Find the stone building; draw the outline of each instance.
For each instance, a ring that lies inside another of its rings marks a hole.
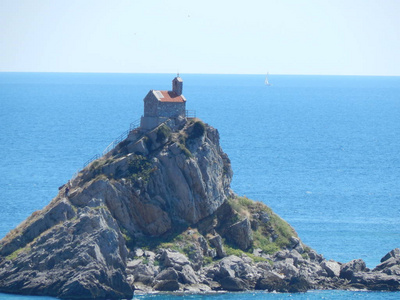
[[[155,127],[170,118],[177,118],[182,117],[183,119],[186,115],[186,100],[182,93],[183,85],[183,81],[178,75],[172,80],[172,91],[150,90],[144,99],[144,114],[141,119],[141,123],[140,128],[146,130],[151,129]]]

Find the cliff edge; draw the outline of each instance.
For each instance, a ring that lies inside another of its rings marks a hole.
[[[368,270],[361,259],[344,264],[327,260],[301,242],[293,228],[263,204],[235,195],[230,188],[232,173],[230,161],[219,145],[219,135],[217,130],[197,119],[178,118],[166,122],[147,132],[135,130],[111,152],[91,163],[67,184],[60,188],[60,192],[44,210],[36,212],[0,241],[0,292],[53,296],[67,299],[80,298],[131,298],[134,292],[165,291],[189,291],[194,292],[219,290],[238,291],[255,289],[285,291],[303,291],[313,288],[335,288],[399,290],[400,254],[395,248],[375,270]]]

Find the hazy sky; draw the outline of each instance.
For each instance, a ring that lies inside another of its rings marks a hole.
[[[0,0],[0,72],[13,71],[44,72],[117,72],[140,73],[204,73],[303,74],[373,75],[400,75],[400,0],[229,0],[204,0],[200,1],[184,0],[59,0]]]

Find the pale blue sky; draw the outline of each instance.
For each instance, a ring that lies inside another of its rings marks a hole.
[[[248,0],[244,1],[208,0],[197,1],[187,0],[64,0],[0,0],[0,72],[16,71],[37,72],[117,72],[140,73],[192,73],[281,74],[390,75],[400,75],[400,0]]]

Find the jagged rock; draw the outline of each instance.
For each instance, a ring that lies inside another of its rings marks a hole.
[[[328,273],[322,268],[320,264],[314,261],[305,261],[304,263],[299,266],[299,276],[304,278],[309,282],[316,282],[321,276],[323,277],[327,277]]]
[[[274,264],[274,268],[278,273],[283,274],[286,276],[284,277],[290,278],[298,275],[299,271],[294,265],[294,261],[293,258],[287,258],[284,260],[279,261]]]
[[[374,268],[373,271],[376,272],[381,272],[385,273],[389,275],[400,275],[400,249],[396,248],[388,253],[381,259],[381,263]]]
[[[292,236],[289,240],[291,244],[290,246],[293,250],[294,248],[298,253],[302,254],[304,251],[304,250],[303,246],[302,246],[299,238]]]
[[[162,271],[155,277],[155,281],[173,280],[175,280],[177,281],[179,277],[178,273],[174,268],[170,267]]]
[[[400,275],[400,258],[390,257],[380,264],[373,269],[374,272],[380,271],[389,275]]]
[[[135,143],[131,143],[131,144],[127,146],[127,150],[132,153],[139,153],[142,155],[146,155],[148,154],[148,150],[143,140],[144,139],[141,139]]]
[[[167,267],[171,267],[177,270],[181,271],[184,265],[189,265],[190,263],[186,256],[178,252],[175,252],[168,250],[163,249],[160,255],[160,260],[166,268]]]
[[[340,264],[332,260],[328,260],[330,261],[324,261],[321,263],[321,267],[326,271],[329,277],[339,277],[341,268]]]
[[[150,259],[150,260],[154,260],[156,255],[154,252],[146,250],[145,252],[144,250],[144,256]]]
[[[134,276],[133,277],[133,282],[141,282],[145,284],[150,285],[153,283],[155,277],[158,273],[158,269],[153,266],[147,265],[142,262],[131,268],[132,269],[129,273]]]
[[[270,217],[268,213],[263,211],[259,213],[259,220],[264,223],[268,223],[270,219]]]
[[[376,272],[360,272],[354,274],[351,280],[351,284],[361,284],[365,288],[369,290],[379,290],[396,291],[400,291],[400,280],[398,276],[388,275],[384,273]]]
[[[229,227],[227,232],[228,236],[240,249],[245,250],[249,248],[252,244],[253,240],[253,235],[250,222],[248,218],[245,218],[245,219],[234,224]]]
[[[200,245],[197,241],[196,241],[189,245],[188,245],[186,249],[188,258],[191,263],[191,267],[196,271],[200,270],[203,264],[204,260],[203,251]]]
[[[259,227],[259,222],[258,220],[254,220],[254,219],[250,221],[251,227],[251,228],[253,231],[257,231]]]
[[[296,267],[297,265],[297,267],[305,262],[305,260],[299,252],[295,249],[292,249],[288,254],[288,258],[294,259],[293,260],[293,262]]]
[[[226,253],[223,247],[222,240],[221,236],[217,234],[215,236],[209,239],[210,244],[215,247],[216,253],[219,258],[222,258],[226,256]],[[212,257],[214,257],[213,255]]]
[[[356,259],[342,265],[341,268],[340,273],[340,277],[343,278],[350,280],[353,277],[354,273],[362,272],[366,270],[366,266],[365,262],[361,259]]]
[[[243,260],[243,259],[233,255],[221,259],[223,260],[216,264],[213,273],[213,279],[219,282],[222,286],[226,286],[231,285],[233,286],[237,284],[237,288],[241,287],[245,289],[254,288],[255,285],[259,277],[259,275],[256,268]],[[226,282],[226,277],[241,279],[240,281],[234,280],[227,280]]]
[[[56,225],[39,236],[26,250],[19,253],[15,259],[1,264],[0,273],[0,291],[5,292],[13,292],[17,290],[22,293],[56,295],[63,298],[73,298],[79,295],[83,298],[103,297],[107,298],[132,297],[133,293],[126,276],[125,263],[127,259],[127,251],[124,240],[115,221],[106,208],[93,209],[86,207],[82,212],[79,218],[69,220],[61,224]],[[33,278],[27,285],[26,278]]]
[[[212,291],[212,289],[210,285],[202,284],[193,284],[189,285],[185,285],[183,288],[183,290],[191,294],[195,293],[199,293],[210,292]]]
[[[383,257],[382,258],[380,261],[382,263],[387,260],[391,258],[400,258],[400,249],[398,248],[396,248],[392,250]]]
[[[187,284],[194,284],[199,283],[199,279],[198,277],[191,266],[189,265],[184,265],[181,272],[179,273],[182,283]]]
[[[231,277],[224,277],[220,279],[219,282],[221,284],[221,288],[228,291],[244,291],[249,289],[249,287],[247,283],[243,280],[239,278]]]
[[[139,258],[140,259],[131,260],[127,262],[126,266],[127,270],[135,269],[138,265],[142,264],[143,260]]]
[[[135,292],[135,293],[142,294],[154,293],[155,290],[154,290],[152,286],[147,285],[140,282],[135,282],[132,286]]]
[[[144,251],[142,249],[138,248],[139,249],[135,249],[135,256],[140,257],[142,257],[144,255]]]
[[[272,267],[270,263],[266,262],[260,262],[256,264],[257,268],[260,272],[268,271],[272,271],[273,268]]]
[[[277,291],[281,291],[286,285],[286,283],[283,276],[281,276],[274,272],[264,272],[258,280],[255,286],[255,289],[260,290],[266,290],[270,292]]]
[[[179,290],[180,287],[178,282],[175,280],[164,280],[156,283],[156,284],[154,287],[155,290],[160,291],[175,291]]]
[[[60,198],[53,201],[44,209],[42,214],[33,214],[18,227],[23,229],[23,233],[19,234],[12,231],[0,243],[0,255],[5,257],[17,250],[25,247],[25,246],[47,230],[60,223],[74,218],[77,215],[68,200],[64,198]],[[16,234],[15,239],[10,236],[14,234]]]
[[[211,258],[215,258],[217,257],[217,253],[215,249],[209,249],[207,253],[207,255],[211,257]]]
[[[209,250],[208,246],[207,241],[203,236],[199,236],[198,238],[198,242],[203,252],[203,255],[208,255],[208,250]]]
[[[300,242],[300,239],[296,238],[297,237],[291,236],[289,240],[291,244],[290,245],[291,248],[295,248]]]
[[[275,253],[273,257],[274,261],[275,261],[286,260],[284,259],[290,258],[290,254],[289,250],[285,249],[286,250],[282,250]]]
[[[314,250],[311,249],[308,253],[307,252],[309,258],[311,259],[309,260],[315,261],[320,263],[324,260],[323,256],[319,254]]]
[[[292,277],[288,284],[287,291],[288,292],[293,293],[297,293],[301,292],[303,293],[307,291],[311,288],[311,285],[308,279],[306,278],[301,276],[299,277]]]

